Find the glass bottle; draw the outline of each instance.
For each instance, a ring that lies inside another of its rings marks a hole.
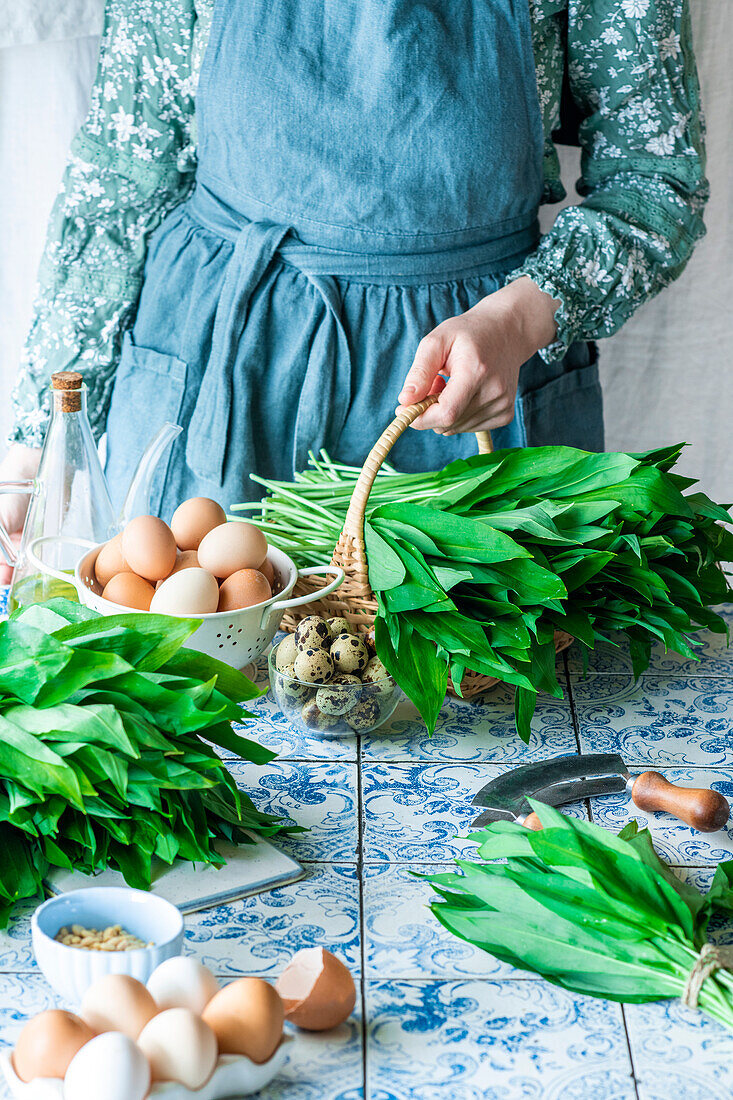
[[[48,538],[36,551],[40,560],[55,569],[72,574],[84,548],[73,540],[84,540],[97,544],[113,536],[118,527],[87,414],[87,394],[82,375],[76,372],[60,372],[52,375],[52,413],[36,477],[27,487],[31,497],[14,571],[9,598],[9,610],[61,596],[76,599],[75,587],[38,571],[28,559],[27,548],[33,540],[43,537]]]

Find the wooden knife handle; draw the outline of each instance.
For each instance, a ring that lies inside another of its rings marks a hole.
[[[728,820],[730,813],[730,804],[718,791],[707,789],[681,787],[671,783],[657,771],[648,771],[639,775],[634,781],[631,793],[633,801],[638,808],[645,811],[665,811],[677,817],[695,829],[702,832],[715,832],[722,828]]]
[[[542,829],[542,824],[536,813],[533,811],[523,819],[522,823],[525,827],[534,831],[538,831]]]

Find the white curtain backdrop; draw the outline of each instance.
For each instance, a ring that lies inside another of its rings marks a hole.
[[[708,126],[709,175],[713,192],[706,219],[709,232],[680,280],[640,312],[617,336],[601,344],[608,449],[638,450],[685,439],[693,445],[683,461],[687,472],[702,479],[703,487],[719,500],[733,500],[733,463],[729,455],[730,424],[733,419],[733,170],[733,4],[730,0],[692,0],[693,25]],[[94,72],[103,0],[0,0],[0,396],[0,439],[4,439],[10,421],[9,394],[29,319],[34,280],[48,216],[70,140],[85,112]],[[563,171],[569,191],[578,172],[576,151],[564,150]],[[545,224],[554,217],[555,208],[543,212]]]

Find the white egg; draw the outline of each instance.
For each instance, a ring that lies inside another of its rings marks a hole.
[[[219,984],[208,968],[191,956],[175,956],[166,960],[155,969],[146,984],[160,1011],[175,1008],[186,1008],[195,1013],[200,1015],[208,1003],[219,990]]]
[[[82,1047],[69,1064],[64,1081],[64,1100],[144,1100],[150,1088],[151,1074],[149,1063],[137,1044],[128,1037],[118,1032],[106,1032],[96,1037]]]
[[[172,1008],[157,1015],[146,1026],[138,1040],[139,1046],[149,1061],[154,1081],[163,1082],[175,1081],[194,1091],[199,1090],[210,1080],[218,1060],[218,1045],[217,1038],[210,1026],[197,1015],[186,1008]]]
[[[219,598],[219,589],[215,577],[205,569],[193,567],[171,575],[156,589],[150,604],[150,611],[155,613],[177,615],[194,615],[211,613],[217,610]]]

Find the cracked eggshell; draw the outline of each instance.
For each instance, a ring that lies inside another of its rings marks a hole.
[[[210,1026],[197,1014],[186,1008],[171,1008],[158,1014],[146,1025],[138,1039],[138,1045],[149,1062],[153,1081],[164,1082],[176,1082],[193,1091],[201,1089],[210,1079],[216,1067],[219,1052],[217,1038]]]
[[[143,1100],[148,1094],[151,1082],[151,1073],[149,1063],[140,1048],[127,1035],[111,1031],[97,1036],[80,1049],[69,1065],[64,1082],[64,1100]]]
[[[120,1032],[135,1040],[148,1022],[159,1011],[156,1003],[145,985],[128,975],[120,974],[108,974],[93,984],[85,993],[81,1003],[80,1016],[95,1032]]]
[[[219,990],[219,983],[210,970],[192,956],[174,956],[161,963],[153,972],[147,982],[147,988],[153,997],[160,1011],[175,1008],[185,1008],[200,1015],[206,1006]]]
[[[302,1029],[310,1031],[325,1031],[336,1027],[345,1021],[353,1010],[356,999],[356,990],[353,978],[345,965],[332,954],[319,946],[298,951],[290,961],[276,983],[276,987],[284,1003],[286,1019]]]
[[[16,1075],[24,1082],[29,1082],[36,1078],[63,1078],[70,1063],[79,1050],[94,1037],[94,1031],[79,1017],[66,1011],[54,1009],[42,1012],[31,1019],[21,1032],[12,1055],[12,1062]]]
[[[266,1062],[274,1053],[282,1039],[284,1008],[280,997],[272,985],[260,978],[248,977],[234,981],[219,991],[206,1007],[202,1017],[215,1033],[221,1054],[245,1055],[258,1065]]]

